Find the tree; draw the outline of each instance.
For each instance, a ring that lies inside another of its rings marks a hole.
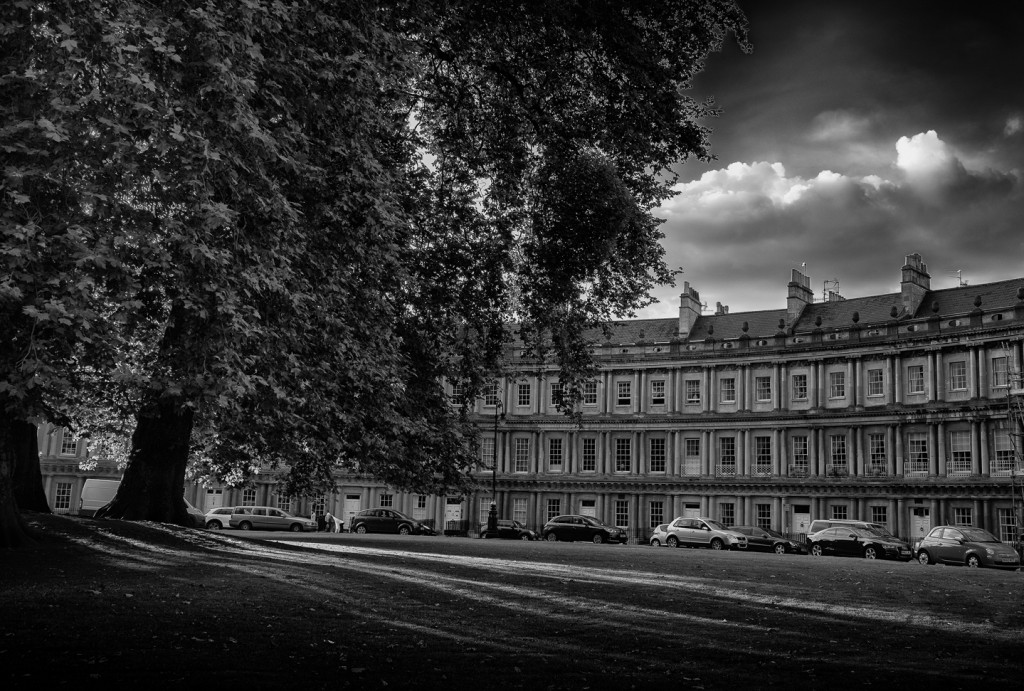
[[[691,78],[731,30],[745,42],[745,20],[732,2],[577,2],[508,4],[470,2],[234,3],[198,5],[171,0],[158,6],[96,0],[69,5],[57,2],[13,3],[0,14],[5,45],[0,86],[8,96],[0,144],[21,162],[4,180],[3,255],[23,268],[0,296],[18,349],[0,359],[9,385],[1,394],[12,419],[61,411],[60,400],[83,370],[134,391],[139,408],[125,479],[108,515],[186,522],[180,491],[195,421],[214,432],[212,464],[221,475],[268,461],[290,465],[289,487],[297,493],[326,487],[336,465],[356,466],[399,488],[430,489],[457,486],[474,465],[472,424],[445,396],[444,381],[465,383],[465,403],[499,370],[512,323],[539,354],[553,347],[567,382],[579,381],[590,366],[583,331],[645,304],[649,287],[669,280],[651,210],[670,193],[672,165],[691,155],[708,158],[708,130],[697,121],[714,112],[684,95]],[[74,243],[75,251],[14,253],[25,231]],[[41,322],[37,281],[41,274],[65,311]],[[32,368],[62,373],[28,405]],[[24,358],[26,337],[49,348]],[[39,215],[51,197],[62,203],[52,215]]]

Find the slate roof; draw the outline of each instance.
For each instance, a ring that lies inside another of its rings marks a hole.
[[[1018,289],[1024,291],[1024,277],[1000,282],[928,291],[914,315],[908,315],[903,312],[902,296],[899,292],[827,302],[808,304],[794,325],[789,323],[787,309],[731,313],[718,315],[701,315],[691,330],[688,341],[703,341],[711,337],[719,341],[739,338],[744,332],[743,325],[747,325],[746,334],[753,339],[773,338],[779,331],[779,321],[784,319],[787,333],[791,326],[796,333],[809,332],[819,328],[823,330],[846,329],[853,325],[853,315],[857,312],[859,326],[883,325],[892,322],[892,308],[896,307],[898,320],[925,319],[937,314],[943,319],[969,315],[975,308],[975,299],[981,298],[980,308],[987,313],[1012,308],[1023,302],[1016,297]],[[667,342],[678,338],[678,318],[621,321],[612,324],[610,340],[599,329],[591,332],[592,342],[616,344]],[[933,313],[933,305],[937,305],[938,311]],[[816,323],[820,316],[820,327]]]

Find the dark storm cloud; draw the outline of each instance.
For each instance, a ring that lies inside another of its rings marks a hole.
[[[743,2],[751,20],[754,54],[745,56],[732,47],[712,59],[696,84],[699,98],[712,94],[724,113],[710,124],[717,163],[682,167],[678,196],[662,208],[668,264],[685,268],[684,276],[712,306],[719,300],[735,311],[783,308],[790,269],[804,264],[819,297],[827,280],[840,279],[840,292],[851,297],[897,291],[904,255],[919,251],[930,266],[933,288],[956,286],[958,268],[963,279],[976,283],[1023,276],[1021,224],[1024,217],[1024,55],[1012,35],[1014,4],[982,4],[965,17],[963,7],[938,3],[814,2]],[[656,293],[662,301],[642,316],[671,316],[678,304],[678,287]]]

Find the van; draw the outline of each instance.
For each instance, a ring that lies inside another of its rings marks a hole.
[[[84,483],[80,499],[79,516],[93,517],[98,510],[110,502],[115,496],[121,480],[87,479]],[[205,527],[205,515],[185,499],[186,510],[189,515],[194,527],[201,528]]]
[[[818,519],[811,522],[808,532],[809,535],[831,527],[838,527],[847,526],[864,528],[873,531],[881,536],[894,539],[894,537],[887,527],[887,526],[881,523],[857,520],[835,519]]]
[[[83,516],[93,517],[97,511],[111,501],[116,493],[121,480],[86,479],[81,494],[78,515]]]

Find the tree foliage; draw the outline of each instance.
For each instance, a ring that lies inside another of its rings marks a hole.
[[[649,287],[669,280],[652,209],[670,194],[671,166],[691,156],[708,158],[708,131],[699,121],[714,111],[684,94],[690,80],[730,31],[745,41],[745,20],[732,2],[579,0],[555,3],[409,1],[280,3],[261,0],[237,2],[44,1],[7,3],[0,15],[0,146],[5,158],[0,215],[0,310],[5,338],[0,353],[0,398],[7,421],[41,413],[61,422],[76,391],[121,416],[131,407],[137,419],[123,490],[112,505],[112,515],[184,521],[183,508],[167,498],[181,483],[197,425],[214,475],[242,477],[267,462],[289,465],[289,493],[324,491],[339,464],[366,472],[396,487],[429,491],[461,486],[474,463],[471,421],[445,396],[444,381],[463,382],[468,402],[500,368],[511,325],[542,356],[553,346],[571,394],[590,366],[583,331],[646,304]]]

